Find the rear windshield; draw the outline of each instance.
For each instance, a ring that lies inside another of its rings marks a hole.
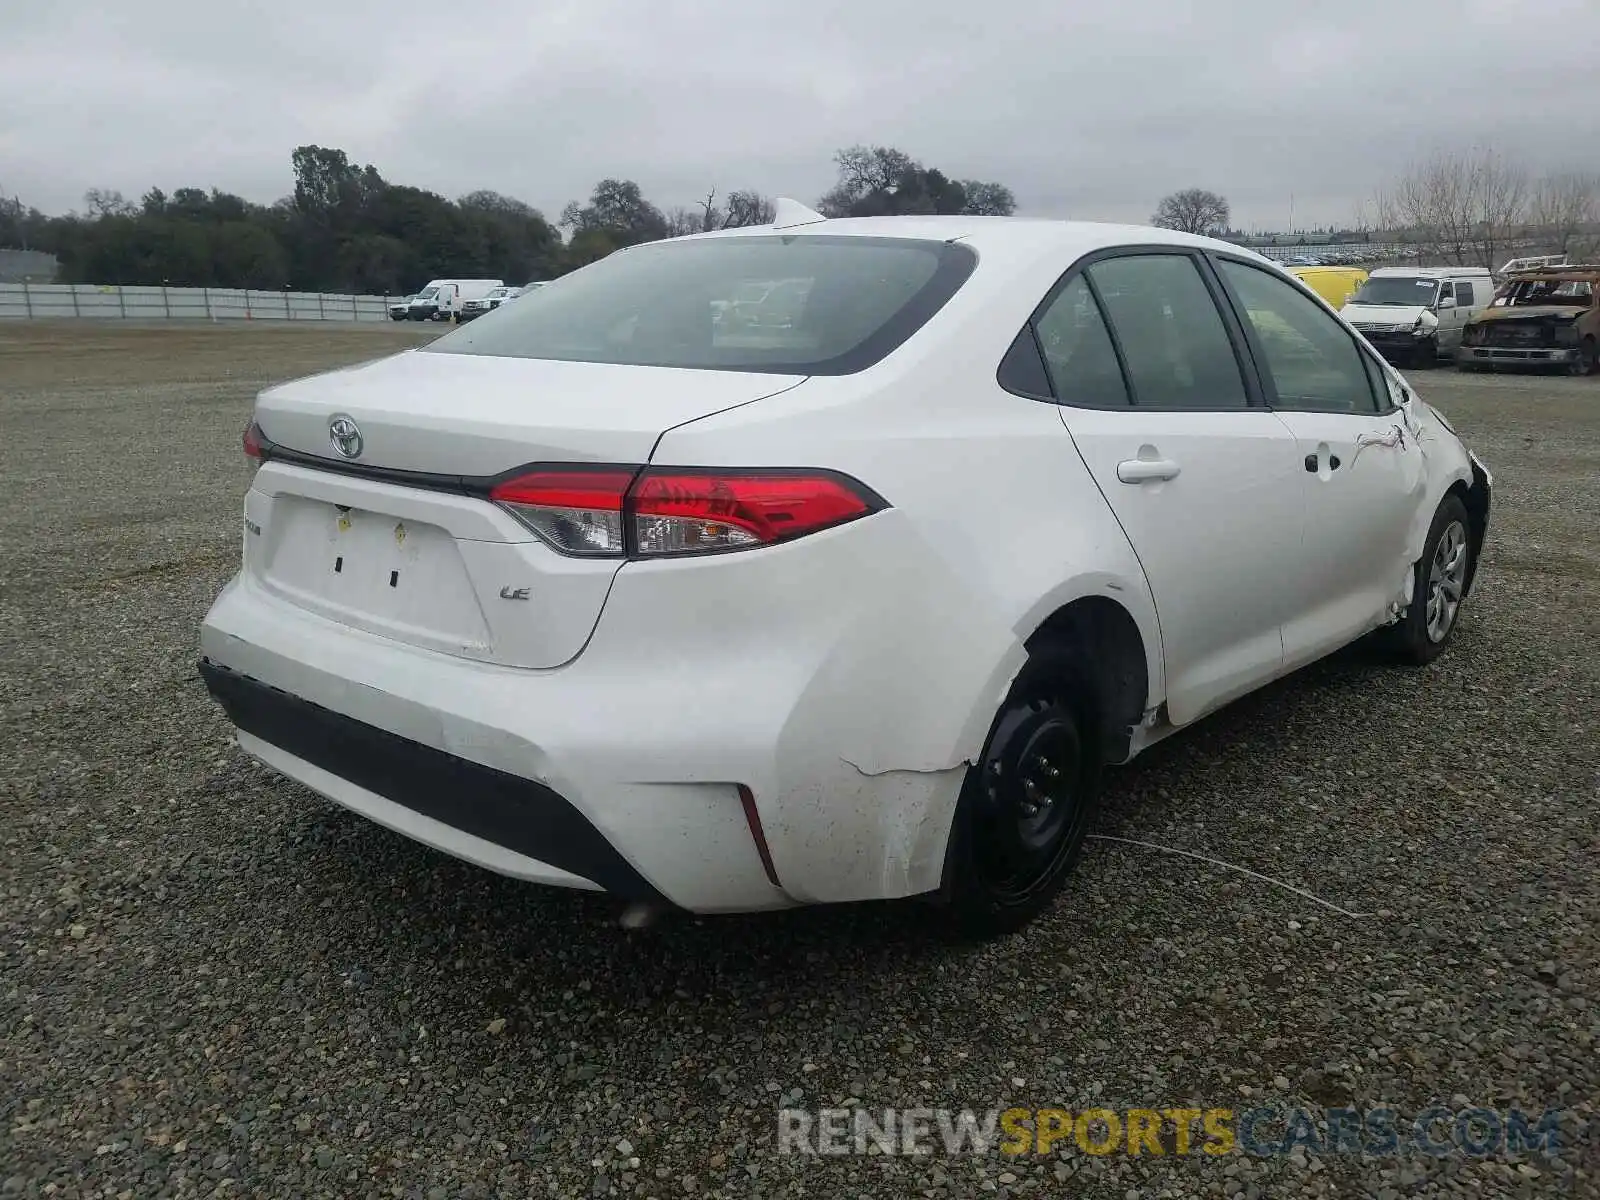
[[[739,236],[650,243],[626,249],[538,289],[490,322],[467,324],[425,347],[427,352],[793,374],[846,375],[871,366],[911,336],[961,287],[977,261],[970,247],[928,240],[813,235]]]

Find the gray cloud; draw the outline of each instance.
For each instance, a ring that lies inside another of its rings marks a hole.
[[[709,188],[751,187],[812,200],[832,183],[832,152],[854,142],[895,145],[951,174],[1009,183],[1027,214],[1143,221],[1163,192],[1194,184],[1224,192],[1245,225],[1285,225],[1292,192],[1299,222],[1343,222],[1378,183],[1418,155],[1442,146],[1487,142],[1535,167],[1593,167],[1600,112],[1592,102],[1600,29],[1590,0],[1542,0],[1537,17],[1508,0],[1350,0],[1314,8],[1271,0],[1240,0],[1199,17],[1185,0],[1079,6],[1017,0],[978,5],[954,0],[819,0],[803,5],[726,0],[558,0],[538,5],[426,5],[410,0],[336,0],[274,7],[234,0],[80,0],[72,5],[17,6],[0,20],[0,188],[50,212],[77,206],[86,188],[217,186],[266,202],[290,191],[289,151],[302,142],[339,146],[392,179],[454,196],[485,186],[518,196],[553,214],[606,175],[635,178],[658,205],[690,203]]]

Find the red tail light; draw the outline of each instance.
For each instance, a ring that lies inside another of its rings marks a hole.
[[[253,466],[259,466],[264,455],[263,444],[264,436],[257,423],[251,420],[243,434],[243,450],[248,462]]]
[[[649,470],[635,482],[627,505],[640,555],[687,553],[740,549],[786,541],[861,517],[874,510],[870,502],[853,486],[834,474],[802,472],[782,473]]]
[[[566,554],[649,557],[740,550],[784,542],[870,514],[887,506],[873,492],[847,477],[827,471],[605,467],[590,469],[536,468],[493,486],[489,495],[554,548]]]
[[[502,505],[545,542],[564,554],[586,556],[618,556],[625,553],[623,508],[628,488],[639,469],[635,467],[609,467],[590,469],[537,468],[492,486],[489,498]]]

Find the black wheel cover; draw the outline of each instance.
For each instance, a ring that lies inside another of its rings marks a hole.
[[[995,904],[1007,907],[1025,904],[1057,874],[1063,862],[1080,844],[1092,811],[1084,801],[1086,760],[1078,711],[1065,696],[1014,697],[997,720],[982,763],[973,832],[973,847],[980,882]]]

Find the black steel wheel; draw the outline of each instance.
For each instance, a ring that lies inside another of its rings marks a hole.
[[[1095,701],[1084,662],[1075,650],[1046,646],[1031,654],[995,719],[980,761],[969,770],[958,806],[946,872],[945,898],[958,929],[972,936],[992,936],[1017,930],[1050,905],[1075,863],[1096,813],[1101,764]]]

